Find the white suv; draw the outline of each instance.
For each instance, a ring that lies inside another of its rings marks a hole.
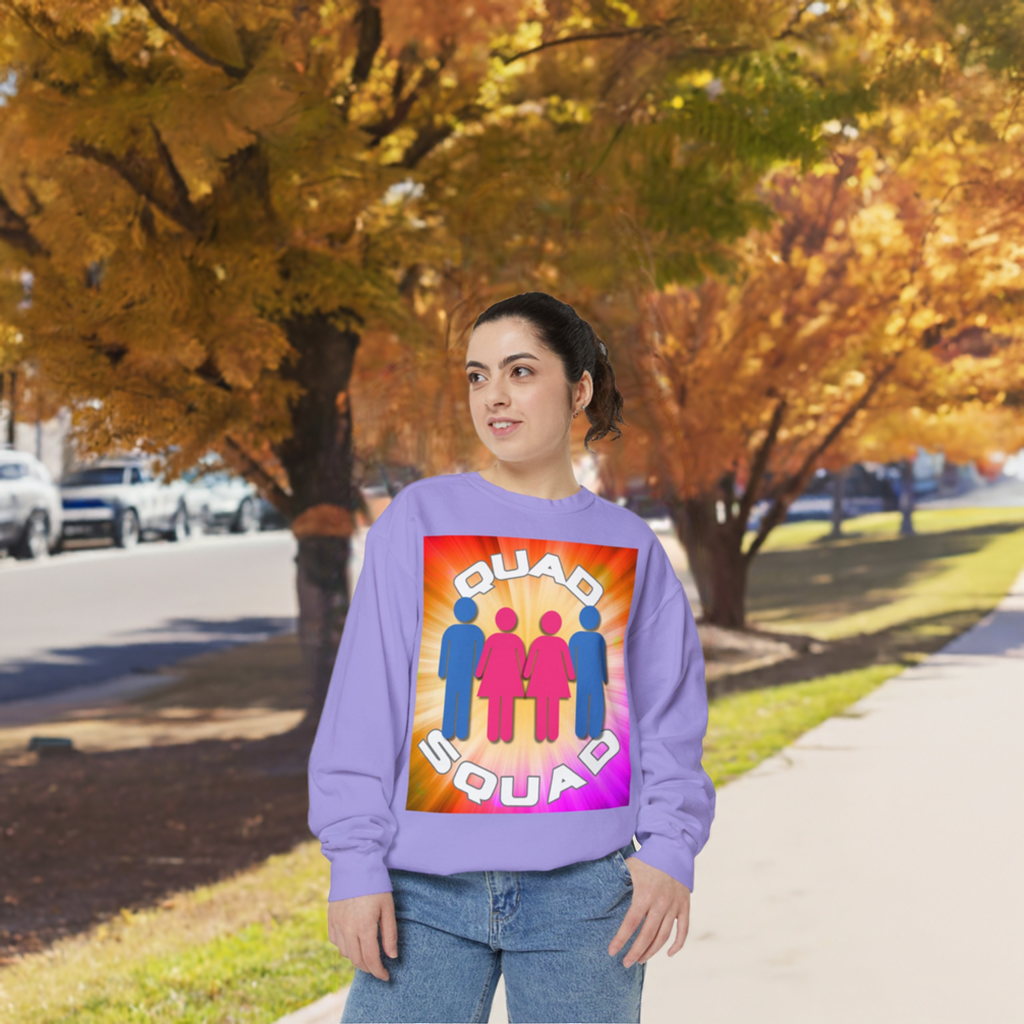
[[[182,541],[190,535],[190,522],[185,497],[186,484],[182,481],[164,482],[153,476],[145,460],[134,458],[102,460],[69,475],[61,483],[64,523],[63,534],[65,538],[88,536],[111,536],[118,547],[131,548],[148,532],[158,533],[172,540]]]
[[[60,493],[45,465],[30,454],[4,447],[0,449],[0,550],[4,550],[18,558],[37,559],[57,550],[60,542],[62,526],[62,507]]]

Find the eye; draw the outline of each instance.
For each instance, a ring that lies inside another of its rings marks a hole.
[[[512,372],[515,373],[515,371],[522,369],[527,371],[528,374],[532,374],[533,372],[531,368],[524,365],[518,365],[514,367]]]
[[[473,378],[481,375],[475,372],[471,372],[467,375],[467,379],[470,384],[473,384],[474,382]]]

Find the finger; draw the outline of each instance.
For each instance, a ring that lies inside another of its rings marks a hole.
[[[328,937],[330,942],[337,948],[340,955],[346,956],[344,940],[340,929],[331,921],[328,927]]]
[[[360,952],[364,965],[363,969],[381,980],[389,980],[389,975],[381,960],[377,931],[377,924],[375,920],[372,924],[372,930],[360,934],[359,939]]]
[[[381,939],[384,951],[392,958],[396,958],[398,954],[398,931],[395,910],[393,901],[385,901],[382,911],[380,924],[381,932]]]
[[[675,923],[675,917],[670,914],[666,914],[662,921],[656,936],[648,948],[640,958],[639,956],[639,962],[646,962],[660,950],[671,934],[672,928]]]
[[[682,948],[685,942],[688,933],[689,915],[688,907],[677,916],[677,928],[676,939],[669,951],[667,955],[672,956]]]
[[[659,930],[663,919],[664,911],[659,911],[652,908],[648,913],[643,926],[631,946],[624,959],[624,966],[628,968],[634,964],[644,953]]]
[[[629,908],[618,930],[614,936],[608,948],[609,955],[615,956],[628,940],[633,933],[641,923],[645,913],[634,899]]]

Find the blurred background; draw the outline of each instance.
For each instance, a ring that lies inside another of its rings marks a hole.
[[[424,476],[481,469],[493,461],[472,430],[463,361],[472,320],[496,299],[540,289],[571,303],[606,342],[625,403],[622,436],[585,444],[589,423],[572,422],[577,480],[647,520],[667,550],[699,620],[711,712],[704,764],[720,790],[973,628],[998,606],[1024,568],[1024,210],[1024,10],[1006,0],[727,0],[712,5],[684,0],[341,0],[332,3],[10,0],[0,10],[0,1006],[11,1021],[275,1021],[326,996],[303,1020],[336,1019],[353,968],[325,939],[326,862],[306,829],[306,757],[326,691],[369,526],[401,487]]]

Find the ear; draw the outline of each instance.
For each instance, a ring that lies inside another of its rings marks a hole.
[[[588,371],[585,370],[579,383],[580,391],[578,401],[585,405],[589,404],[593,397],[594,393],[594,388],[593,379]]]

